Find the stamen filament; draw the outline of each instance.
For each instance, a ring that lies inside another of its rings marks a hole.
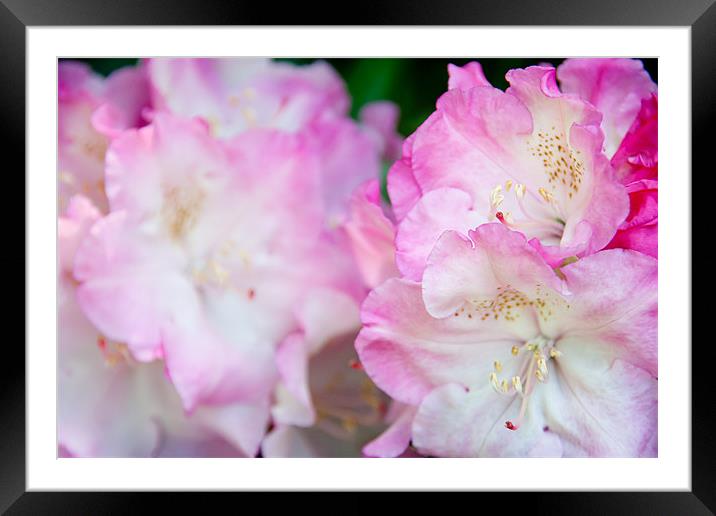
[[[502,363],[498,360],[493,363],[495,371],[490,373],[490,381],[494,389],[501,394],[519,394],[522,398],[518,417],[514,420],[506,421],[505,427],[510,430],[517,430],[525,416],[529,399],[537,384],[545,382],[549,372],[547,361],[558,357],[563,354],[555,348],[554,341],[540,336],[527,342],[522,346],[513,345],[511,349],[511,355],[517,357],[522,349],[531,352],[521,362],[517,375],[511,377],[509,382],[498,378],[497,373],[503,369]]]

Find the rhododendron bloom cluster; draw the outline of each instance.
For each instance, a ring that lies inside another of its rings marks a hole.
[[[438,99],[436,111],[404,142],[403,155],[388,173],[388,187],[395,216],[395,258],[399,274],[374,289],[362,307],[363,328],[355,344],[364,367],[378,386],[403,405],[402,413],[387,432],[364,448],[367,455],[396,456],[410,444],[426,456],[482,457],[487,456],[655,456],[657,452],[657,89],[638,61],[622,59],[566,60],[557,70],[546,65],[508,71],[506,92],[490,86],[477,62],[449,69],[448,91]]]
[[[385,102],[366,107],[364,124],[348,118],[349,99],[338,75],[325,62],[303,67],[263,60],[160,59],[146,61],[102,79],[78,63],[60,63],[60,163],[60,378],[59,443],[62,454],[74,456],[255,456],[262,448],[265,455],[353,455],[382,428],[387,400],[361,371],[350,366],[356,359],[353,342],[360,325],[359,307],[369,287],[358,272],[345,224],[353,187],[380,176],[381,161],[396,145],[397,110]],[[308,446],[297,428],[310,428],[319,436],[318,444]]]
[[[398,106],[386,101],[369,102],[350,118],[351,100],[341,77],[322,60],[306,66],[263,59],[159,59],[147,59],[102,78],[80,63],[64,61],[59,64],[58,170],[59,454],[70,457],[152,456],[297,457],[652,457],[657,455],[658,89],[638,59],[567,59],[555,69],[547,64],[508,71],[505,91],[491,86],[478,62],[448,67],[447,91],[438,98],[434,110],[405,141],[397,132]]]

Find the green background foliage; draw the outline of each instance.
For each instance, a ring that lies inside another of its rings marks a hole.
[[[436,100],[447,88],[447,63],[462,65],[473,59],[397,58],[340,58],[336,59],[326,59],[344,79],[353,101],[351,115],[356,117],[361,107],[369,102],[377,100],[389,100],[395,102],[400,108],[401,113],[399,131],[402,135],[409,135],[422,123],[434,109]],[[549,63],[557,66],[564,59],[538,58],[492,58],[484,59],[476,58],[482,65],[487,79],[495,86],[502,89],[508,87],[504,75],[510,69],[545,63]],[[121,67],[135,64],[138,60],[124,58],[114,59],[81,59],[89,64],[98,73],[106,75]],[[658,80],[656,59],[642,59],[654,82]],[[317,59],[280,59],[300,64],[309,64]]]

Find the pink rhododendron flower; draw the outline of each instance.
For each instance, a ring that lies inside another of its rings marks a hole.
[[[568,59],[556,70],[549,65],[510,70],[506,92],[490,86],[479,63],[448,67],[448,88],[427,120],[405,141],[397,132],[398,106],[386,101],[363,105],[357,121],[349,117],[350,98],[341,77],[324,61],[305,66],[264,59],[159,59],[100,78],[83,65],[62,62],[59,71],[59,364],[58,449],[61,456],[121,456],[410,457],[414,456],[477,457],[651,457],[657,454],[657,339],[658,101],[655,86],[639,61],[623,59]],[[390,202],[381,196],[381,177],[390,163],[387,184]]]
[[[611,239],[628,212],[628,198],[623,186],[615,178],[609,162],[602,152],[603,135],[600,129],[601,114],[590,104],[572,95],[562,94],[557,87],[554,68],[534,67],[512,70],[506,74],[511,87],[504,92],[487,85],[475,65],[465,70],[451,69],[452,88],[437,101],[437,109],[405,143],[403,158],[394,165],[388,175],[388,188],[399,223],[396,239],[396,259],[399,270],[407,278],[420,281],[427,257],[438,238],[446,230],[464,231],[486,222],[499,221],[511,229],[523,232],[553,265],[558,266],[568,256],[584,256],[602,249]]]
[[[323,435],[333,442],[335,453],[355,453],[383,427],[383,400],[362,371],[349,367],[353,339],[359,328],[358,307],[368,289],[357,270],[350,236],[344,226],[355,186],[380,174],[380,159],[391,159],[401,143],[395,129],[398,111],[388,102],[366,106],[363,125],[348,119],[348,96],[341,80],[325,62],[303,67],[263,60],[155,60],[102,81],[82,66],[67,65],[60,81],[61,112],[83,131],[75,131],[66,144],[94,138],[102,145],[87,170],[97,192],[85,191],[101,209],[80,224],[63,220],[64,231],[83,235],[60,247],[71,258],[72,310],[60,313],[62,331],[79,347],[64,354],[79,397],[86,382],[123,384],[130,393],[116,401],[125,407],[145,385],[155,391],[114,438],[93,447],[60,442],[64,455],[255,455],[272,418],[274,429],[264,451],[268,454],[289,436]],[[79,412],[67,410],[66,423],[84,431],[79,441],[97,439],[95,421],[109,421],[111,416],[89,396]],[[126,448],[110,449],[125,431],[137,430],[136,439],[126,439]],[[101,366],[104,354],[118,364],[108,372]],[[145,115],[152,123],[138,130]]]
[[[630,213],[621,225],[612,241],[606,247],[633,249],[655,257],[658,255],[658,98],[654,95],[642,102],[642,106],[638,116],[612,159],[612,163],[629,193],[630,201]]]
[[[84,315],[75,299],[77,283],[72,276],[72,266],[77,248],[91,226],[101,215],[88,199],[78,195],[70,199],[66,215],[59,219],[59,244],[60,256],[58,302],[60,322],[58,364],[59,397],[58,402],[58,443],[64,456],[97,457],[200,456],[240,456],[254,453],[263,434],[266,420],[254,407],[236,404],[219,407],[201,407],[190,416],[186,415],[176,392],[164,373],[161,361],[144,364],[133,359],[126,346],[107,339]]]
[[[657,429],[657,363],[656,359],[657,273],[656,259],[628,250],[604,250],[561,268],[561,280],[521,233],[511,231],[498,222],[469,231],[469,238],[455,231],[444,232],[430,254],[421,285],[408,279],[390,279],[371,293],[363,307],[364,325],[355,345],[365,369],[380,388],[399,401],[417,408],[410,428],[412,443],[422,454],[437,456],[656,456]]]
[[[317,62],[304,67],[265,59],[150,59],[147,64],[151,83],[155,112],[163,111],[186,117],[198,117],[206,121],[213,135],[220,138],[229,138],[253,128],[270,128],[302,133],[308,145],[313,146],[320,163],[321,190],[326,206],[325,217],[328,227],[335,228],[345,221],[347,201],[356,185],[379,176],[381,154],[396,146],[395,136],[389,128],[397,122],[395,107],[388,102],[366,107],[367,126],[361,126],[348,117],[350,101],[342,80],[326,62]]]
[[[203,117],[210,126],[214,135],[224,138],[233,136],[250,128],[261,127],[298,131],[328,113],[344,115],[349,108],[349,99],[341,79],[327,62],[317,62],[306,67],[263,59],[230,58],[226,59],[176,59],[160,58],[148,60],[147,65],[152,88],[153,108],[187,117]]]
[[[226,143],[212,139],[204,125],[158,113],[150,127],[126,132],[112,143],[107,160],[107,192],[112,213],[95,224],[78,251],[74,272],[79,282],[78,301],[89,318],[108,338],[126,343],[135,358],[143,362],[164,356],[170,376],[188,411],[201,402],[217,404],[233,402],[266,403],[278,376],[274,358],[275,346],[297,327],[293,311],[306,294],[307,288],[333,285],[347,276],[337,269],[330,250],[321,244],[322,217],[316,158],[300,137],[271,131],[249,131]]]
[[[110,139],[126,128],[142,125],[141,112],[147,105],[149,92],[144,71],[141,67],[131,67],[118,70],[105,79],[95,74],[85,65],[73,62],[60,62],[58,69],[58,164],[59,186],[59,212],[63,212],[71,196],[79,193],[85,195],[102,210],[106,210],[107,202],[104,192],[104,165],[105,153]]]

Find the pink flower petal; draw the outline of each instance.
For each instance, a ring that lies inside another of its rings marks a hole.
[[[374,101],[363,106],[359,114],[359,118],[364,125],[374,131],[377,136],[380,143],[381,151],[381,155],[383,159],[391,163],[401,157],[401,151],[403,142],[403,138],[397,133],[397,127],[400,114],[399,108],[395,103],[387,101]]]
[[[629,129],[612,159],[612,163],[616,170],[617,175],[625,186],[640,180],[656,180],[658,176],[658,100],[656,94],[652,94],[649,98],[642,100],[639,113]]]
[[[611,157],[615,152],[639,111],[642,99],[648,98],[657,88],[643,67],[641,61],[634,59],[610,58],[605,59],[585,58],[583,59],[568,59],[559,66],[557,73],[563,91],[575,94],[594,105],[604,116],[602,126],[606,136],[605,146],[607,155]]]
[[[389,192],[395,203],[397,219],[402,222],[408,209],[432,191],[447,187],[461,190],[470,196],[471,204],[468,208],[481,216],[480,222],[500,220],[509,227],[537,239],[542,246],[558,246],[564,250],[546,252],[551,260],[558,262],[578,249],[580,255],[596,252],[609,242],[628,211],[628,199],[623,187],[615,180],[607,159],[601,152],[602,134],[598,125],[602,116],[590,104],[574,96],[560,94],[556,85],[553,67],[531,67],[524,70],[511,70],[507,76],[512,86],[505,92],[485,86],[464,90],[458,88],[448,91],[438,100],[438,110],[426,120],[404,146],[404,157],[388,175]],[[414,265],[408,277],[419,280],[420,268]],[[435,229],[438,236],[444,229],[456,229],[454,225]],[[398,253],[398,264],[401,272],[406,273]],[[398,241],[404,231],[399,227]]]
[[[366,285],[373,288],[380,284],[387,279],[398,274],[395,262],[395,253],[393,245],[395,234],[393,223],[384,215],[381,203],[378,180],[371,180],[358,187],[353,194],[350,204],[350,217],[344,228],[349,236],[353,253]]]
[[[575,335],[609,347],[617,357],[656,376],[657,370],[657,259],[629,250],[614,249],[600,252],[561,269],[571,294],[569,310],[565,311],[559,322],[550,332],[559,331],[563,338]]]
[[[363,453],[370,457],[397,457],[404,452],[410,443],[412,434],[412,424],[415,413],[414,407],[406,406],[400,415],[384,433],[363,447]]]
[[[486,221],[485,217],[472,209],[473,202],[469,195],[462,190],[451,188],[442,188],[431,191],[424,195],[399,225],[395,241],[395,247],[396,265],[404,277],[417,281],[421,280],[428,256],[441,235],[447,230],[456,230],[464,233]]]
[[[472,61],[461,67],[452,64],[448,64],[448,72],[449,78],[448,85],[448,89],[453,89],[457,88],[463,90],[467,90],[474,87],[487,86],[492,86],[485,77],[481,66],[478,62]]]
[[[406,280],[390,279],[373,291],[366,300],[362,309],[363,328],[356,341],[356,349],[366,371],[376,385],[395,399],[408,404],[417,405],[427,393],[435,387],[447,382],[456,381],[468,385],[478,382],[486,384],[494,360],[509,356],[511,346],[518,341],[503,325],[487,321],[483,324],[476,318],[471,318],[466,315],[437,320],[427,313],[423,304],[420,285]]]
[[[423,279],[423,298],[428,313],[437,318],[448,317],[468,303],[492,302],[502,289],[508,287],[529,298],[537,297],[538,285],[559,289],[559,280],[552,270],[528,243],[522,234],[511,231],[498,223],[482,225],[469,232],[469,238],[452,231],[444,233],[432,251]],[[505,308],[504,317],[510,316],[508,312],[514,308],[514,316],[519,319],[519,313],[529,307],[515,300],[515,307]],[[528,323],[526,338],[534,331],[534,326]],[[527,317],[525,322],[532,323],[532,317]]]

